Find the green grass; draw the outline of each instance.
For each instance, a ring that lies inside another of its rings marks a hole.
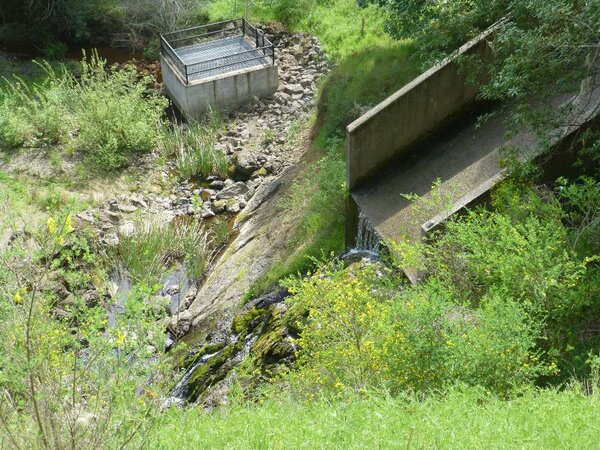
[[[167,105],[167,99],[146,89],[147,79],[139,80],[136,70],[131,68],[106,73],[106,63],[94,51],[89,59],[83,58],[81,62],[82,70],[79,78],[62,67],[56,68],[48,63],[40,63],[38,70],[44,71],[44,78],[38,82],[17,78],[0,87],[0,146],[5,149],[26,147],[39,148],[50,146],[62,148],[66,152],[79,151],[85,158],[89,171],[108,172],[124,167],[134,158],[142,154],[150,153],[157,145],[160,131],[157,123]]]
[[[158,282],[163,275],[179,261],[184,262],[186,266],[186,272],[190,279],[197,279],[203,274],[210,257],[211,239],[208,232],[197,222],[175,224],[147,223],[140,224],[136,233],[128,236],[122,236],[118,246],[107,255],[108,261],[112,261],[115,266],[121,261],[132,280],[138,283],[145,283],[150,284]]]
[[[586,397],[576,390],[561,392],[546,390],[509,401],[489,397],[472,388],[466,391],[454,390],[447,395],[434,397],[425,401],[379,397],[333,401],[322,400],[306,403],[289,400],[272,400],[260,405],[233,406],[210,413],[203,413],[197,410],[169,412],[162,416],[147,440],[150,449],[202,448],[269,449],[316,448],[348,449],[379,448],[447,448],[454,449],[479,448],[597,448],[600,443],[600,431],[597,424],[600,419],[600,397],[596,395]]]
[[[356,52],[340,61],[334,68],[321,86],[317,119],[318,138],[317,143],[320,147],[326,147],[328,139],[334,136],[345,137],[345,127],[417,76],[420,71],[418,61],[413,57],[414,49],[411,41],[386,42],[380,45],[366,48]]]
[[[355,0],[338,0],[328,1],[300,0],[292,2],[291,0],[269,0],[265,2],[256,2],[251,4],[249,10],[249,20],[262,23],[277,21],[284,23],[289,30],[305,32],[319,37],[327,53],[336,60],[340,60],[360,50],[388,44],[393,42],[392,38],[384,32],[385,13],[380,9],[374,6],[360,8]],[[245,3],[234,0],[212,0],[206,8],[206,12],[211,20],[221,20],[243,16],[245,11]]]
[[[175,157],[177,171],[180,179],[185,180],[194,178],[203,179],[211,175],[224,177],[227,173],[228,165],[228,159],[224,152],[215,146],[217,139],[217,134],[223,126],[222,119],[212,112],[202,123],[190,122],[185,129],[177,125],[163,134],[162,144],[165,154]]]

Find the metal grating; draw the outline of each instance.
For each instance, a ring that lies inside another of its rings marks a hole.
[[[189,77],[189,82],[211,77],[227,73],[257,66],[267,66],[269,63],[263,53],[255,48],[245,37],[239,36],[205,43],[198,44],[175,49],[177,55],[188,69]]]
[[[275,64],[275,46],[266,38],[262,32],[242,18],[230,20],[172,32],[161,36],[161,55],[173,65],[186,85],[192,82],[257,66],[267,66]]]

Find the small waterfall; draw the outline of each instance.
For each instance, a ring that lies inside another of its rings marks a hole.
[[[185,401],[188,391],[188,380],[197,368],[205,364],[219,352],[215,352],[215,353],[204,355],[187,371],[171,392],[170,396],[163,400],[161,408],[163,410],[168,408],[174,405],[178,407],[182,407],[185,405]]]
[[[373,226],[366,216],[361,211],[359,218],[355,250],[359,252],[365,252],[378,254],[381,241]]]

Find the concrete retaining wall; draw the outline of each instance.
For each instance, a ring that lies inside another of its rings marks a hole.
[[[266,97],[274,94],[278,88],[278,66],[257,67],[246,69],[196,81],[186,85],[168,61],[161,57],[161,68],[166,93],[185,116],[196,119],[200,118],[211,108],[227,112],[233,110],[257,97]]]
[[[444,125],[448,119],[469,107],[476,99],[479,90],[475,83],[469,83],[454,58],[444,61],[421,75],[347,127],[347,184],[351,191],[376,174],[392,162],[401,161],[403,157],[409,156],[414,145]],[[495,28],[493,27],[460,48],[459,55],[470,55],[477,56],[484,62],[491,61],[492,52],[488,42]],[[477,84],[485,81],[483,74]]]

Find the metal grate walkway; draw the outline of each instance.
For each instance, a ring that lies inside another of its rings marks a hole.
[[[191,82],[223,74],[257,66],[268,66],[269,62],[262,52],[254,47],[245,37],[238,36],[229,38],[192,45],[175,49],[175,53],[188,68],[189,74],[189,82]]]

